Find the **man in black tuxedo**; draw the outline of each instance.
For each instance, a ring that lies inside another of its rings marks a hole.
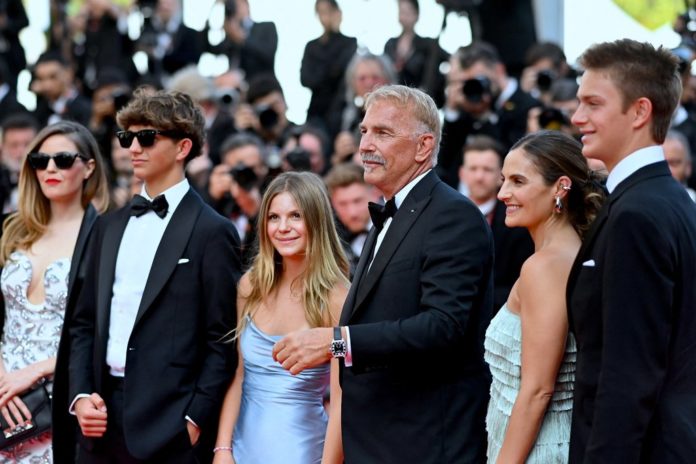
[[[524,262],[534,251],[534,244],[527,229],[519,227],[509,227],[505,225],[506,205],[496,197],[502,182],[502,165],[504,154],[503,146],[495,140],[485,135],[477,135],[469,138],[463,150],[463,163],[459,171],[460,186],[459,191],[473,201],[487,220],[493,233],[495,253],[494,268],[494,315],[506,302],[512,287],[519,277],[520,271]]]
[[[204,138],[202,113],[185,93],[136,91],[132,102],[117,114],[118,125],[127,130],[117,133],[122,146],[130,148],[135,176],[144,180],[143,191],[126,207],[103,218],[97,225],[90,255],[89,270],[71,325],[70,394],[82,434],[79,463],[146,462],[193,463],[197,455],[204,463],[212,460],[212,441],[215,436],[220,404],[237,365],[235,344],[224,340],[236,323],[236,283],[240,277],[239,238],[232,224],[217,214],[192,190],[184,176],[184,164],[200,153]]]
[[[457,184],[457,172],[461,164],[461,151],[469,135],[476,134],[488,135],[501,143],[506,151],[520,138],[526,134],[528,113],[531,108],[541,106],[540,102],[521,89],[517,80],[509,76],[495,48],[490,44],[483,42],[475,42],[470,45],[459,49],[450,57],[450,69],[447,76],[447,82],[443,136],[438,173],[444,181],[453,186]]]
[[[329,194],[332,207],[336,215],[337,223],[337,230],[350,265],[350,279],[352,279],[369,231],[372,227],[368,206],[369,200],[376,200],[382,195],[370,185],[365,182],[363,168],[351,162],[345,162],[333,167],[324,178]]]
[[[681,91],[676,59],[668,50],[626,39],[592,46],[580,58],[584,73],[578,92],[579,106],[571,121],[581,129],[584,156],[603,161],[610,172],[606,184],[609,198],[586,236],[570,274],[567,289],[568,319],[577,341],[577,366],[570,449],[570,463],[692,463],[696,455],[696,304],[696,208],[683,187],[672,178],[661,147]]]
[[[274,348],[275,358],[293,374],[334,357],[340,358],[342,395],[341,421],[342,443],[346,463],[485,463],[486,435],[484,423],[490,377],[483,360],[483,336],[490,319],[493,293],[493,245],[490,230],[476,206],[438,178],[434,171],[440,136],[440,125],[435,102],[422,91],[399,85],[382,86],[367,96],[365,116],[361,124],[360,152],[365,170],[365,180],[381,190],[388,201],[385,206],[371,205],[374,226],[366,241],[340,320],[340,327],[296,332],[281,339]]]

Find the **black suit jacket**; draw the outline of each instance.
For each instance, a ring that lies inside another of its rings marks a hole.
[[[175,211],[158,247],[129,341],[124,386],[124,434],[126,447],[135,458],[146,459],[173,442],[188,440],[185,416],[189,416],[201,429],[203,437],[215,433],[221,401],[235,371],[237,362],[235,344],[223,341],[235,324],[236,285],[240,277],[239,239],[232,224],[209,208],[194,191],[190,190]],[[71,323],[70,399],[81,393],[97,392],[104,396],[105,381],[109,373],[105,362],[116,260],[122,236],[129,218],[128,207],[103,217],[95,231],[95,247],[90,259],[87,278]],[[84,440],[85,447],[98,446],[99,440]]]
[[[696,460],[696,284],[696,207],[683,188],[673,179],[665,162],[659,162],[642,168],[620,183],[611,195],[585,239],[570,274],[567,290],[569,318],[578,346],[576,380],[570,448],[570,463],[687,463]]]
[[[54,462],[58,464],[75,462],[75,454],[77,426],[76,418],[67,412],[73,398],[69,398],[68,387],[68,369],[70,354],[70,342],[69,331],[71,318],[87,272],[86,268],[85,257],[88,253],[88,245],[91,234],[98,217],[97,211],[90,204],[86,209],[72,257],[68,285],[68,294],[63,326],[57,355],[52,396],[52,415],[53,435],[52,439]]]
[[[524,262],[534,251],[534,244],[529,233],[526,229],[518,227],[512,228],[505,225],[505,204],[501,201],[497,201],[493,214],[491,227],[493,235],[495,248],[494,277],[495,288],[494,299],[494,313],[498,311],[507,300],[512,287],[519,277],[520,271]]]
[[[349,325],[353,367],[341,366],[343,444],[346,463],[417,462],[421,464],[470,463],[485,462],[486,436],[484,423],[490,377],[483,359],[483,337],[490,319],[492,296],[493,245],[489,227],[475,205],[439,180],[431,171],[409,193],[396,213],[368,273],[369,256],[378,232],[373,228],[368,236],[341,317],[341,325]]]

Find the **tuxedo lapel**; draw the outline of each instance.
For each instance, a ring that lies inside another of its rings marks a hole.
[[[88,239],[93,226],[98,216],[96,209],[90,204],[85,210],[84,216],[81,225],[71,260],[71,264],[68,283],[68,295],[72,294],[73,288],[77,279],[77,273],[83,258],[83,256]]]
[[[352,313],[357,292],[360,284],[364,277],[367,270],[377,237],[379,233],[376,227],[372,227],[369,232],[363,247],[353,278],[352,284],[350,288],[343,307],[340,320],[340,325],[346,325]]]
[[[353,310],[354,311],[359,307],[376,283],[404,238],[428,202],[429,202],[429,197],[416,202],[411,201],[407,198],[394,216],[385,236],[364,278],[360,281],[358,286],[356,300]]]
[[[566,301],[570,303],[572,293],[574,289],[576,280],[582,268],[582,263],[592,258],[589,254],[594,247],[594,245],[608,218],[612,207],[626,191],[637,186],[642,182],[648,179],[658,176],[671,176],[670,172],[666,162],[660,162],[648,165],[640,169],[618,184],[614,191],[610,194],[584,238],[570,272],[566,289]],[[571,325],[570,329],[573,330],[572,324],[573,318],[569,316],[569,321]],[[570,313],[570,305],[568,305],[568,310]]]
[[[105,224],[105,229],[101,245],[100,256],[97,293],[97,338],[105,341],[108,335],[109,317],[117,256],[126,226],[130,218],[129,209],[130,208],[126,207],[115,213],[113,220]]]
[[[139,321],[158,295],[175,269],[186,247],[199,214],[202,208],[202,200],[190,189],[181,201],[167,227],[157,249],[137,314],[135,325]]]

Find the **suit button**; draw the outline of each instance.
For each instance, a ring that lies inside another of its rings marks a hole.
[[[132,347],[128,347],[128,351],[135,351],[135,348]]]

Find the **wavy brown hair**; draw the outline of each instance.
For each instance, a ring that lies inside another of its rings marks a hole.
[[[326,188],[320,177],[310,172],[286,172],[275,178],[269,185],[264,195],[258,217],[258,251],[248,272],[251,291],[246,295],[242,295],[245,300],[245,304],[241,311],[235,337],[239,336],[246,325],[246,316],[252,317],[262,302],[268,298],[275,289],[280,279],[283,269],[282,257],[275,250],[267,233],[268,215],[271,202],[280,193],[289,193],[297,204],[305,224],[308,236],[307,247],[305,251],[306,267],[303,273],[292,285],[301,291],[306,319],[312,327],[330,326],[337,321],[332,321],[329,306],[331,290],[337,285],[349,286],[348,275],[348,264],[336,230]]]
[[[3,225],[3,233],[0,242],[0,264],[4,265],[10,254],[17,249],[28,249],[44,234],[51,217],[50,201],[42,193],[35,171],[28,163],[28,156],[25,156],[20,172],[18,187],[19,193],[18,211],[8,216]],[[34,152],[51,136],[62,135],[74,143],[79,153],[95,161],[92,175],[83,182],[81,201],[83,209],[92,203],[100,213],[106,211],[110,202],[104,163],[96,141],[88,129],[78,123],[70,121],[61,121],[44,128],[36,135],[28,147],[27,154]]]
[[[155,91],[141,86],[134,92],[133,97],[126,107],[120,110],[116,116],[118,125],[125,130],[135,125],[151,126],[155,129],[175,132],[181,134],[180,139],[189,138],[193,144],[186,158],[185,164],[200,154],[205,141],[204,129],[205,121],[200,108],[187,94],[176,91]]]

